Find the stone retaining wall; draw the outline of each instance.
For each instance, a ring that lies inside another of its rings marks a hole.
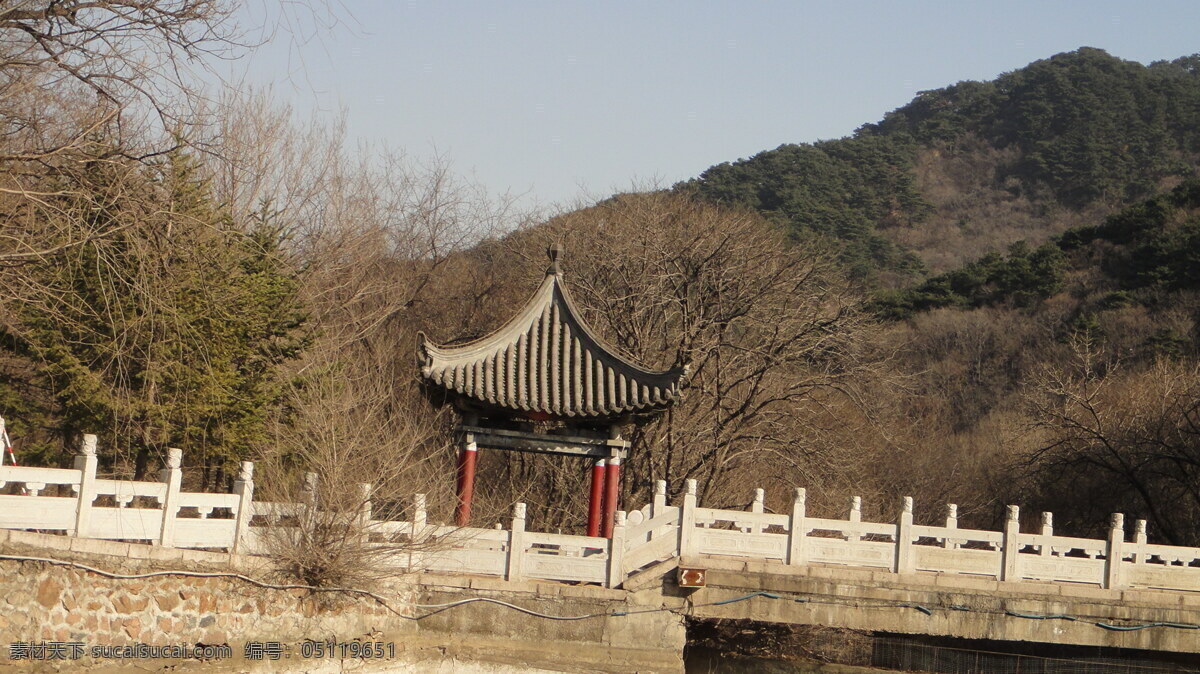
[[[451,602],[466,598],[489,597],[553,615],[601,614],[628,607],[629,592],[594,587],[534,582],[510,583],[490,578],[410,574],[376,589],[395,608],[404,614],[433,613],[419,622],[401,617],[369,597],[262,588],[238,579],[173,575],[139,579],[111,579],[84,569],[39,562],[0,559],[0,671],[138,671],[170,667],[175,671],[343,671],[589,671],[681,672],[685,634],[681,619],[670,613],[570,621],[539,619],[496,604],[478,603],[438,612],[413,606]],[[0,554],[70,561],[115,573],[132,575],[165,570],[205,573],[232,572],[259,579],[268,577],[264,559],[13,531],[0,531]],[[93,646],[159,646],[205,645],[227,647],[231,655],[205,662],[195,658],[146,660],[92,657]],[[300,652],[303,641],[346,643],[358,640],[386,645],[396,657],[381,660],[332,657],[304,658]],[[12,660],[12,645],[23,642],[43,647],[54,643],[82,645],[81,657],[56,660]],[[280,643],[285,650],[279,660],[247,658],[246,643]]]
[[[285,635],[304,635],[311,639],[331,635],[357,636],[384,630],[394,631],[403,627],[384,607],[341,597],[312,596],[305,590],[264,590],[237,580],[215,578],[164,577],[145,580],[112,580],[84,571],[41,564],[0,561],[0,571],[5,577],[3,602],[12,609],[0,618],[0,631],[6,641],[51,641],[117,645],[131,643],[158,645],[186,643],[227,644],[236,641],[279,639]]]
[[[89,657],[93,646],[226,645],[233,654],[227,665],[236,660],[246,664],[243,647],[248,642],[279,642],[293,645],[307,638],[342,641],[413,632],[417,627],[371,599],[313,593],[300,589],[283,590],[262,588],[238,579],[173,575],[131,580],[108,578],[90,571],[40,562],[0,560],[0,672],[7,666],[17,672],[36,667],[48,671],[120,665],[120,660]],[[263,562],[207,552],[156,549],[149,546],[92,541],[20,532],[3,532],[2,554],[69,560],[115,573],[131,575],[171,569],[198,572],[238,572],[256,576]],[[22,642],[36,645],[62,643],[68,654],[65,660],[13,661],[13,645]],[[401,602],[410,595],[412,586],[401,586],[388,593]],[[83,656],[72,660],[69,644],[83,644]],[[145,666],[145,660],[131,660],[124,664]],[[173,664],[201,665],[191,659]]]

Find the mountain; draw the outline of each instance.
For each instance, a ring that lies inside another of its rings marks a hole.
[[[922,492],[939,491],[978,514],[1001,513],[1000,504],[1021,503],[1023,511],[1054,511],[1056,527],[1099,536],[1108,512],[1148,519],[1151,535],[1173,541],[1200,540],[1200,367],[1200,55],[1142,65],[1088,47],[1041,60],[987,82],[964,82],[924,93],[844,139],[788,145],[712,168],[673,189],[707,200],[754,209],[801,241],[820,234],[839,243],[843,264],[872,291],[867,305],[880,321],[871,342],[889,357],[882,366],[894,382],[863,398],[889,429],[887,444],[861,450],[865,461],[884,466],[891,452],[906,459],[889,464],[898,475],[906,464],[936,466],[950,478],[941,482],[927,475],[912,478]]]
[[[1036,313],[1037,304],[1058,296],[1075,307],[1076,320],[1114,309],[1136,306],[1152,311],[1164,308],[1176,309],[1190,302],[1189,296],[1200,290],[1200,179],[1190,178],[1171,190],[1121,210],[1097,224],[1072,228],[1035,249],[1021,242],[1011,245],[1006,255],[991,253],[959,268],[932,277],[912,288],[879,292],[872,307],[884,319],[908,319],[918,313],[943,308],[967,310],[990,306],[1029,309]]]
[[[1022,240],[1036,247],[1053,235],[1096,220],[1193,176],[1200,153],[1200,54],[1146,65],[1114,57],[1099,49],[1083,48],[1032,63],[988,82],[965,81],[942,89],[921,92],[908,104],[841,139],[802,144],[786,144],[745,159],[712,166],[695,179],[674,187],[713,201],[751,207],[794,232],[815,231],[842,241],[844,260],[858,277],[875,279],[886,286],[905,285],[925,273],[942,273]]]

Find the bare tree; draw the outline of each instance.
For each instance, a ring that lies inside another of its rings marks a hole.
[[[180,95],[194,87],[193,72],[208,57],[232,54],[238,37],[229,18],[234,5],[223,0],[28,0],[7,2],[0,12],[0,98],[6,102],[0,112],[6,120],[8,146],[0,160],[44,161],[62,153],[87,149],[101,130],[110,134],[106,156],[146,151],[144,122],[147,114],[154,116],[160,128],[169,131],[178,126],[186,109]]]
[[[539,279],[529,270],[543,268],[547,243],[564,243],[566,279],[587,317],[617,349],[652,368],[690,367],[681,402],[633,437],[632,455],[625,471],[625,503],[647,500],[655,479],[666,479],[673,491],[682,489],[687,478],[699,479],[704,500],[731,505],[748,503],[752,487],[786,488],[832,482],[830,467],[842,461],[829,451],[832,430],[872,422],[856,399],[856,386],[872,370],[861,338],[870,322],[856,310],[858,295],[837,268],[833,251],[816,241],[794,243],[753,213],[727,210],[668,193],[623,194],[472,251],[473,278],[456,302],[476,317],[448,329],[444,323],[433,330],[439,338],[464,337],[463,329],[483,330],[504,319]],[[580,526],[588,471],[578,461],[486,452],[481,458],[479,501],[530,500],[530,517],[549,528]],[[852,415],[833,411],[855,409]]]
[[[1090,344],[1077,343],[1075,361],[1066,367],[1047,368],[1030,388],[1029,404],[1036,423],[1031,450],[1025,458],[1023,477],[1034,481],[1032,497],[1081,527],[1102,519],[1103,513],[1119,511],[1148,519],[1154,533],[1177,545],[1194,545],[1200,538],[1200,422],[1200,370],[1196,365],[1161,359],[1139,371],[1127,371],[1116,361],[1102,359]]]
[[[233,15],[239,4],[225,0],[9,0],[0,7],[0,209],[8,218],[0,241],[0,266],[37,263],[66,246],[75,246],[115,232],[119,224],[75,233],[75,238],[62,239],[63,228],[55,221],[31,220],[27,211],[58,210],[61,198],[88,199],[96,192],[88,187],[92,166],[107,163],[109,171],[139,171],[139,166],[189,143],[215,152],[205,141],[211,134],[205,129],[223,119],[229,109],[208,99],[201,75],[217,80],[211,69],[214,60],[239,58],[251,49]],[[284,9],[272,19],[292,22],[304,13]]]
[[[87,198],[95,192],[83,187],[91,176],[87,166],[103,161],[118,171],[137,170],[124,162],[154,156],[177,146],[172,134],[182,130],[193,85],[191,70],[208,56],[227,52],[236,38],[227,20],[233,5],[216,0],[165,0],[153,3],[128,0],[29,0],[4,3],[0,16],[0,190],[6,201],[0,208],[15,216],[48,209],[61,216],[62,197]],[[38,262],[61,248],[105,235],[107,231],[74,232],[75,238],[62,239],[61,218],[24,219],[18,227],[8,225],[0,242],[0,264]]]

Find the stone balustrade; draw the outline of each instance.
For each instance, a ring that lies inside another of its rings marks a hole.
[[[939,573],[982,577],[1002,581],[1041,581],[1088,584],[1109,589],[1144,588],[1200,592],[1200,548],[1149,544],[1144,520],[1137,521],[1131,541],[1126,534],[1123,515],[1114,513],[1106,539],[1088,539],[1054,535],[1051,513],[1043,513],[1039,532],[1021,532],[1017,506],[1009,506],[1002,531],[959,529],[956,505],[948,505],[943,524],[915,524],[912,498],[902,499],[893,522],[862,521],[861,500],[854,497],[845,520],[808,516],[804,489],[797,489],[787,512],[767,512],[762,489],[755,491],[748,511],[700,507],[695,482],[690,480],[679,506],[667,505],[665,482],[658,482],[651,504],[633,511],[618,513],[612,539],[527,531],[524,504],[516,504],[508,529],[461,528],[428,522],[423,495],[415,497],[408,521],[373,520],[369,485],[361,485],[361,506],[356,516],[365,540],[388,545],[403,557],[400,565],[417,570],[497,576],[510,580],[540,579],[593,583],[615,588],[642,569],[671,559],[742,558],[773,561],[792,566],[816,565],[867,568],[899,574]],[[254,502],[253,464],[245,461],[231,494],[181,492],[181,451],[172,449],[156,482],[98,479],[95,437],[86,435],[73,469],[0,466],[0,524],[0,528],[58,532],[75,537],[142,542],[169,547],[215,549],[252,554],[265,552],[264,531],[292,526],[301,515],[318,507],[314,475],[309,474],[301,503]]]
[[[182,492],[182,451],[175,449],[169,450],[166,464],[155,482],[103,479],[97,477],[96,435],[85,435],[73,469],[8,466],[0,466],[0,491],[9,492],[0,494],[0,528],[61,532],[74,537],[145,542],[171,547],[192,548],[220,548],[243,553],[241,541],[245,540],[253,507],[253,463],[244,462],[231,494]]]

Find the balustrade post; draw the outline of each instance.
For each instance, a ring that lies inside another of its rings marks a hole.
[[[1042,521],[1041,534],[1043,537],[1043,543],[1039,552],[1041,556],[1048,557],[1052,555],[1053,551],[1053,547],[1048,539],[1053,536],[1053,516],[1052,512],[1042,512]]]
[[[1125,534],[1124,529],[1124,515],[1120,513],[1113,513],[1106,547],[1105,574],[1104,589],[1118,589],[1122,587],[1123,576],[1121,567]]]
[[[513,516],[509,539],[507,555],[506,580],[512,581],[523,580],[523,565],[525,548],[524,539],[526,520],[526,503],[516,503],[514,507]]]
[[[897,523],[895,542],[896,546],[894,562],[894,573],[910,573],[914,569],[912,554],[913,498],[907,496],[903,498],[902,507]]]
[[[179,507],[179,496],[181,489],[182,470],[181,472],[182,450],[170,447],[167,451],[167,459],[165,467],[159,471],[159,480],[166,484],[166,492],[162,504],[162,520],[157,544],[166,547],[173,547],[174,533],[176,518]]]
[[[373,485],[369,483],[361,483],[358,485],[359,497],[359,505],[357,517],[357,523],[363,544],[369,542],[370,530],[370,525],[372,514],[372,505],[371,498]]]
[[[659,516],[665,511],[666,505],[666,498],[667,484],[665,480],[657,480],[655,483],[654,495],[652,500],[650,516],[652,518]]]
[[[615,512],[612,535],[609,540],[609,550],[606,587],[615,588],[621,584],[625,578],[623,567],[623,555],[625,547],[627,518],[625,510]]]
[[[410,542],[408,560],[408,566],[409,570],[417,569],[422,561],[420,548],[427,533],[426,495],[422,493],[414,494],[412,516],[409,540]],[[497,528],[501,528],[501,524],[497,523]]]
[[[1144,519],[1138,519],[1135,524],[1135,553],[1133,557],[1133,562],[1140,564],[1144,564],[1147,556],[1144,551],[1147,540],[1147,521]]]
[[[804,542],[807,534],[805,522],[806,512],[806,489],[797,487],[794,492],[794,499],[789,523],[788,542],[788,555],[787,564],[792,565],[802,565],[806,563]]]
[[[318,511],[320,503],[319,484],[319,475],[315,472],[309,471],[304,474],[300,492],[301,514],[298,519],[302,526],[310,528],[317,525]]]
[[[665,480],[655,480],[654,494],[650,506],[649,518],[653,519],[665,513],[667,507],[666,503],[667,495],[667,484]],[[667,533],[674,533],[669,526],[660,526],[647,532],[648,540],[652,540]]]
[[[316,514],[316,510],[318,505],[318,477],[317,473],[309,471],[304,474],[300,495],[304,520],[311,523]]]
[[[947,504],[947,511],[945,525],[946,529],[954,530],[958,528],[957,504]],[[960,544],[957,539],[953,538],[949,532],[942,542],[944,548],[953,549],[957,549]]]
[[[1008,505],[1007,510],[1007,516],[1003,531],[1002,548],[1002,566],[1000,576],[1000,580],[1014,581],[1019,580],[1018,571],[1018,564],[1019,546],[1018,539],[1020,531],[1019,516],[1019,508],[1015,505]]]
[[[751,512],[757,514],[762,514],[765,510],[765,491],[761,488],[756,488],[751,506]],[[761,534],[764,528],[759,518],[753,518],[749,528],[750,533]]]
[[[254,463],[249,461],[241,462],[239,475],[233,486],[234,493],[239,496],[236,519],[234,539],[230,551],[234,553],[241,553],[246,551],[250,526],[253,516],[253,498],[254,486],[253,477]]]
[[[853,496],[851,502],[851,508],[848,517],[848,522],[857,523],[861,522],[861,496]],[[849,541],[857,541],[862,539],[856,527],[855,529],[847,534],[845,538]]]
[[[693,478],[686,481],[686,489],[680,513],[679,530],[679,556],[684,559],[689,559],[695,556],[694,544],[695,538],[695,510],[697,506],[697,482]]]
[[[80,472],[80,478],[75,525],[72,534],[77,537],[87,537],[90,533],[90,519],[92,504],[96,497],[96,488],[95,484],[97,467],[97,436],[93,434],[85,434],[82,440],[79,454],[75,457],[74,468]]]
[[[426,497],[425,493],[419,493],[414,495],[412,522],[411,538],[415,540],[419,540],[425,537],[427,524]]]

